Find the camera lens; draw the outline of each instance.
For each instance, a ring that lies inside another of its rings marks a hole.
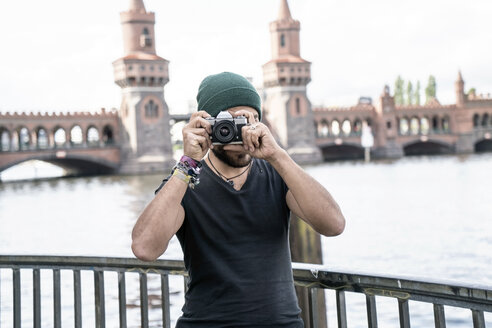
[[[215,137],[217,141],[223,144],[230,143],[234,138],[236,134],[235,131],[235,126],[233,122],[229,121],[221,121],[215,125],[212,132]]]
[[[230,132],[229,128],[224,126],[224,128],[223,126],[220,130],[220,134],[224,137],[227,137],[230,133]]]

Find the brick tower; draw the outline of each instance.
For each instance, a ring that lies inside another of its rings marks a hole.
[[[156,55],[154,26],[155,22],[155,13],[146,11],[143,0],[130,0],[129,10],[121,13],[120,17],[123,31],[124,57],[113,62],[115,83],[122,88],[122,101],[120,109],[120,115],[122,126],[122,165],[120,169],[121,173],[142,173],[165,170],[172,165],[172,148],[170,132],[168,108],[164,98],[164,85],[169,81],[168,68],[168,61]]]
[[[314,121],[310,102],[307,96],[306,88],[311,79],[310,69],[312,64],[300,57],[300,22],[292,19],[287,0],[281,0],[278,19],[270,23],[272,59],[263,65],[264,95],[263,103],[266,118],[280,143],[289,153],[295,161],[301,164],[321,162],[322,158],[319,150],[316,146],[315,140]]]

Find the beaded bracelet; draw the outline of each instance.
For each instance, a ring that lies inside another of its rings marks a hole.
[[[179,162],[175,166],[172,171],[172,175],[185,182],[193,189],[197,185],[199,184],[199,175],[201,171],[202,165],[201,163],[187,156],[182,156]]]

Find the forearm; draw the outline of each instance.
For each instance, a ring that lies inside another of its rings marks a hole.
[[[143,260],[150,261],[154,260],[164,253],[170,240],[180,227],[183,221],[184,213],[180,203],[188,187],[187,183],[175,177],[171,177],[170,179],[147,206],[138,219],[132,231],[132,250],[137,257]]]
[[[291,158],[283,149],[269,161],[272,165],[281,176],[287,185],[298,207],[298,214],[318,232],[324,235],[330,236],[337,235],[343,232],[345,225],[345,220],[339,206],[330,194],[321,184],[308,174],[299,166]]]

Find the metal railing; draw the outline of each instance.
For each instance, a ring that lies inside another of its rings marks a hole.
[[[53,328],[61,327],[62,310],[60,274],[61,270],[73,273],[74,328],[82,327],[82,309],[81,272],[92,272],[94,284],[94,310],[96,327],[106,327],[106,309],[104,276],[104,272],[116,272],[118,277],[118,306],[120,327],[127,327],[127,310],[126,273],[135,273],[139,274],[140,321],[142,327],[149,327],[149,293],[147,283],[148,275],[160,275],[160,307],[162,322],[158,326],[171,327],[170,310],[169,275],[185,276],[185,290],[187,278],[182,261],[160,260],[153,262],[143,262],[136,259],[123,258],[45,256],[12,256],[0,255],[0,269],[12,272],[12,320],[14,328],[21,327],[21,271],[32,270],[33,320],[33,327],[41,327],[41,270],[52,271],[53,283]],[[335,290],[338,328],[347,327],[347,315],[346,292],[362,293],[366,296],[367,324],[369,328],[378,327],[376,298],[381,296],[397,299],[398,305],[400,327],[410,327],[409,300],[433,304],[435,328],[446,328],[445,306],[469,309],[472,315],[473,328],[485,327],[484,312],[492,312],[492,288],[478,285],[470,286],[404,279],[397,277],[380,276],[355,273],[327,271],[324,266],[294,263],[293,268],[295,283],[308,289],[309,301],[309,315],[310,327],[319,327],[317,295],[319,289]],[[0,290],[0,313],[2,309],[2,294]],[[4,273],[0,278],[0,286],[5,277]]]

